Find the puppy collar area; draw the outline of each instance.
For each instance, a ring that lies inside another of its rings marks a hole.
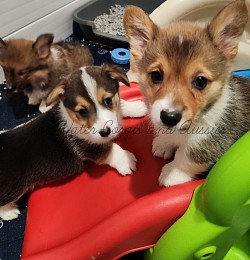
[[[128,49],[122,48],[117,48],[113,50],[112,49],[111,56],[111,60],[116,63],[119,64],[128,64],[130,61],[130,51]]]

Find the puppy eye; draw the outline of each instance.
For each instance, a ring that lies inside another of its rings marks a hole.
[[[81,117],[86,118],[88,116],[89,112],[87,108],[86,107],[82,107],[84,108],[81,108],[78,112]]]
[[[107,97],[109,98],[105,98],[103,101],[103,104],[107,107],[111,107],[113,103],[112,98],[111,97]]]
[[[161,71],[157,70],[156,70],[154,71],[153,71],[150,73],[151,79],[154,84],[158,84],[162,82],[163,80],[163,75]]]
[[[195,78],[192,82],[193,87],[199,90],[200,90],[204,89],[207,85],[208,81],[208,79],[202,76],[199,76]]]

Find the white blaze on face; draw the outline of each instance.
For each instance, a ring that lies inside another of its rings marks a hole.
[[[161,112],[162,111],[171,112],[176,111],[180,111],[178,112],[182,113],[183,108],[182,106],[178,104],[178,105],[173,102],[175,102],[173,96],[170,94],[168,94],[168,95],[162,98],[155,101],[152,106],[151,113],[151,119],[154,125],[157,127],[157,126],[166,127],[161,120],[160,116]],[[183,115],[180,121],[175,127],[177,129],[181,129],[183,126],[187,121]]]
[[[182,45],[184,37],[183,38],[183,33],[180,32],[179,35],[179,45]]]
[[[169,112],[174,111],[177,109],[174,105],[172,101],[172,99],[171,95],[169,95],[167,96],[162,98],[155,101],[152,106],[151,113],[151,117],[152,121],[156,126],[163,125],[162,121],[161,123],[160,115],[162,110],[169,111]]]
[[[120,116],[117,110],[112,111],[108,109],[101,105],[97,99],[97,83],[95,79],[88,74],[85,68],[81,68],[82,74],[81,78],[84,85],[89,96],[95,105],[96,109],[96,113],[97,117],[96,121],[93,125],[89,130],[89,134],[84,136],[84,139],[88,139],[90,141],[94,143],[104,143],[109,141],[113,139],[119,134],[121,130],[120,121]],[[102,137],[99,133],[101,130],[106,128],[109,127],[111,131],[111,134],[107,137]]]
[[[51,49],[51,55],[54,60],[58,60],[62,57],[60,57],[61,55],[60,51],[57,49],[53,47]]]

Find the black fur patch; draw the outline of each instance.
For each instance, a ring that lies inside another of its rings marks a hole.
[[[90,144],[83,140],[79,140],[71,136],[68,136],[61,126],[62,125],[58,110],[58,105],[51,109],[51,110],[24,126],[11,130],[0,135],[0,156],[1,160],[0,165],[0,207],[11,202],[17,198],[22,194],[35,185],[62,179],[69,178],[81,173],[89,161],[95,161],[107,155],[111,147],[110,143],[101,145]],[[80,152],[80,158],[78,150]]]

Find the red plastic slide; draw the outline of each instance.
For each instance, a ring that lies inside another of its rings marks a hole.
[[[22,256],[22,260],[45,260],[70,259],[74,260],[103,259],[116,259],[129,252],[150,247],[154,245],[162,234],[185,212],[191,199],[194,188],[203,181],[196,181],[168,188],[159,187],[158,179],[162,167],[166,162],[151,155],[151,146],[153,135],[153,129],[146,117],[139,119],[124,119],[125,132],[116,140],[122,147],[134,153],[138,160],[137,170],[133,175],[124,177],[114,170],[107,166],[90,165],[82,174],[71,181],[55,186],[41,188],[33,191],[29,198],[26,228]],[[132,84],[131,88],[121,86],[121,96],[128,100],[142,99],[137,84]]]

